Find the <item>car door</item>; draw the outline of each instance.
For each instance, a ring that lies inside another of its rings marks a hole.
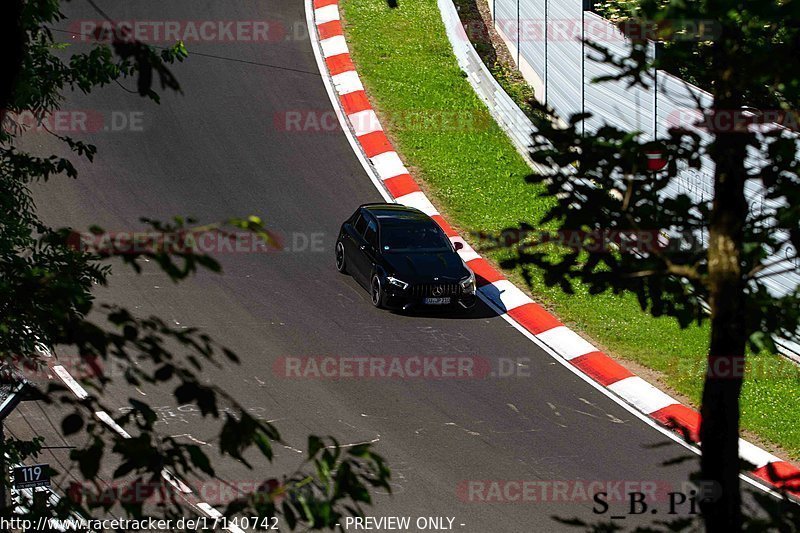
[[[353,276],[366,287],[369,287],[370,277],[373,270],[378,238],[378,229],[376,220],[368,214],[364,213],[364,217],[367,222],[365,229],[358,246],[354,248],[353,264],[355,264],[357,274]]]
[[[344,246],[345,262],[350,273],[353,277],[358,279],[357,267],[358,263],[357,255],[360,253],[359,247],[364,243],[363,236],[367,226],[367,222],[361,210],[358,210],[343,227],[342,241]]]

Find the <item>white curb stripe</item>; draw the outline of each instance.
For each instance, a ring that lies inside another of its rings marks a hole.
[[[377,131],[384,131],[375,112],[371,109],[350,114],[348,118],[353,128],[356,137]]]
[[[176,490],[185,494],[191,494],[192,490],[184,483],[179,479],[166,470],[162,470],[161,474],[163,479],[170,483]]]
[[[468,244],[466,242],[464,248],[458,251],[461,258],[466,264],[473,260],[480,258],[480,255]]]
[[[781,459],[758,447],[742,439],[739,439],[739,456],[748,462],[754,464],[756,468],[760,468],[772,462],[781,461]]]
[[[519,289],[514,284],[507,280],[500,280],[490,284],[482,286],[478,290],[495,303],[499,307],[506,312],[533,301]]]
[[[536,335],[538,338],[549,346],[557,353],[567,360],[571,360],[580,356],[599,350],[590,343],[573,331],[565,326],[557,326]]]
[[[647,414],[652,413],[671,405],[680,403],[669,396],[637,376],[632,376],[608,385],[608,388],[639,409]]]
[[[214,518],[218,518],[224,516],[218,510],[214,508],[206,502],[201,502],[197,504],[198,509],[199,508],[209,515],[209,516]]]
[[[391,151],[374,156],[371,160],[382,180],[384,180],[403,174],[407,174],[408,171],[395,151]]]
[[[338,6],[337,4],[330,5],[315,9],[314,13],[316,20],[316,24],[319,25],[336,20],[340,20],[340,16]]]
[[[207,503],[205,502],[199,502],[196,506],[201,510],[207,514],[211,518],[218,519],[223,517],[222,513]],[[244,530],[233,524],[229,524],[227,529],[234,532],[239,533],[239,532],[244,533]]]
[[[75,396],[82,400],[88,398],[89,396],[88,392],[77,382],[63,366],[59,365],[54,365],[52,368],[67,387],[71,389]]]
[[[331,77],[338,94],[342,95],[361,90],[365,90],[359,78],[358,74],[354,71],[347,71]]]
[[[435,207],[431,203],[425,195],[420,191],[416,191],[402,196],[396,199],[398,203],[418,209],[429,216],[431,216],[439,214]]]
[[[131,435],[125,431],[122,427],[117,424],[114,420],[106,411],[102,411],[95,412],[96,417],[102,421],[118,434],[124,438],[127,439],[131,438]]]
[[[461,243],[463,247],[462,250],[466,248],[468,246],[465,240],[460,236],[456,235],[457,236],[450,236],[449,238],[451,242],[451,243],[455,244],[457,242]]]
[[[323,55],[325,58],[348,53],[348,48],[344,36],[339,35],[320,41]]]

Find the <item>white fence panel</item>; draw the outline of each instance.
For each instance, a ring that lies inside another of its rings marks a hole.
[[[583,81],[581,75],[583,64],[584,47],[581,41],[583,30],[583,14],[582,1],[569,0],[565,1],[548,0],[547,7],[548,18],[547,23],[547,61],[546,86],[547,104],[553,107],[559,116],[566,121],[572,115],[583,110]]]
[[[618,69],[594,59],[601,57],[598,52],[587,46],[586,55],[590,58],[585,60],[583,77],[584,83],[584,111],[594,115],[586,122],[587,132],[594,131],[606,124],[628,131],[641,131],[647,139],[652,139],[654,134],[654,88],[648,90],[640,86],[628,87],[627,81],[611,81],[592,83],[596,78],[618,74]],[[629,55],[630,43],[614,25],[593,13],[586,12],[584,23],[584,32],[586,39],[606,48],[618,59]],[[651,58],[654,49],[651,44]]]

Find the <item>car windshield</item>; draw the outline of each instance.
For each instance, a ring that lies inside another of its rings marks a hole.
[[[381,228],[381,247],[384,253],[401,252],[446,252],[452,250],[449,241],[438,226],[434,222],[428,223],[402,224],[383,224]]]

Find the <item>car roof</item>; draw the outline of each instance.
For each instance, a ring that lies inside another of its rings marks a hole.
[[[415,221],[419,222],[428,221],[432,221],[429,217],[421,211],[415,208],[398,204],[382,203],[375,203],[371,204],[365,204],[361,206],[376,218],[381,223],[394,220],[399,221]]]

